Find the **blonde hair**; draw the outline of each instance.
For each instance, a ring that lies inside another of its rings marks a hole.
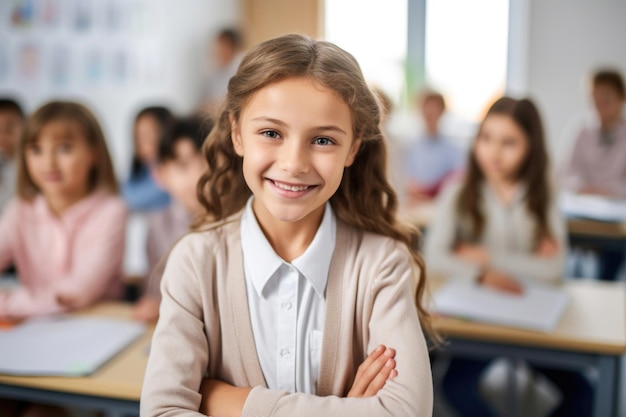
[[[111,159],[101,127],[92,112],[84,106],[75,102],[53,101],[40,107],[28,118],[23,136],[20,141],[18,148],[19,159],[17,177],[17,195],[24,200],[31,200],[41,192],[30,176],[26,164],[25,152],[28,145],[36,140],[44,126],[55,120],[64,120],[78,124],[82,130],[87,141],[94,151],[96,156],[96,163],[91,171],[88,179],[90,192],[97,190],[102,190],[111,194],[117,194],[118,188]]]
[[[198,197],[207,212],[205,221],[219,221],[241,210],[252,193],[244,180],[242,158],[235,153],[231,137],[231,119],[238,121],[244,107],[255,93],[266,86],[288,78],[310,78],[339,95],[349,106],[352,115],[353,137],[362,141],[354,163],[344,170],[344,175],[337,191],[329,200],[337,217],[345,223],[362,230],[377,233],[403,242],[409,251],[414,265],[419,272],[415,301],[422,325],[427,333],[437,340],[430,323],[430,317],[422,303],[426,280],[424,262],[416,249],[419,233],[415,227],[401,224],[396,217],[398,202],[397,196],[386,176],[387,150],[384,138],[379,126],[380,110],[376,98],[366,84],[357,61],[350,54],[331,43],[313,40],[299,35],[286,35],[262,43],[250,51],[243,59],[236,74],[230,79],[227,96],[217,118],[215,127],[205,142],[203,151],[208,163],[208,169],[198,182]]]

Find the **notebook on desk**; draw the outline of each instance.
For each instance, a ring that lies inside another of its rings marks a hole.
[[[560,198],[560,205],[563,212],[567,217],[584,218],[593,220],[609,222],[626,223],[626,200],[611,199],[606,197],[591,195],[583,195],[568,193],[563,193]]]
[[[0,373],[15,375],[62,376],[85,376],[91,374],[145,332],[145,326],[137,322],[95,317],[52,317],[33,319],[7,330],[0,331]]]
[[[487,288],[468,282],[448,282],[436,292],[433,301],[432,310],[441,314],[506,326],[548,332],[555,329],[567,305],[569,296],[562,289],[533,286],[527,287],[523,295],[508,294]]]

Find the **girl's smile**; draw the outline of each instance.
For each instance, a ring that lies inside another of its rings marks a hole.
[[[287,198],[296,198],[300,197],[305,194],[309,191],[316,187],[315,185],[297,184],[289,183],[282,182],[267,178],[271,185],[275,187],[278,193],[283,196]]]

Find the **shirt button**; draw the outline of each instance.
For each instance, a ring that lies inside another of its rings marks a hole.
[[[286,310],[290,310],[292,307],[292,303],[287,301],[286,302],[282,302],[281,307]]]
[[[289,271],[293,273],[297,272],[296,271],[296,268],[292,265],[289,266]]]
[[[285,359],[289,358],[290,356],[290,350],[288,349],[282,349],[280,352],[281,357]]]

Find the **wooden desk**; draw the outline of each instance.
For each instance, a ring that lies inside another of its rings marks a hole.
[[[147,332],[93,374],[87,377],[27,377],[0,375],[0,397],[37,401],[61,405],[70,405],[103,410],[110,416],[139,415],[139,402],[144,374],[147,362],[149,346],[154,328],[150,328]],[[127,319],[131,319],[131,308],[130,304],[114,303],[105,303],[94,307],[80,314]]]
[[[620,368],[622,359],[626,353],[626,286],[621,282],[566,281],[564,288],[571,296],[570,302],[557,328],[552,333],[545,333],[467,321],[441,316],[434,317],[434,325],[446,338],[448,343],[442,347],[442,352],[447,352],[454,356],[468,357],[493,358],[503,356],[526,361],[532,364],[574,370],[595,369],[598,375],[594,398],[594,416],[617,416],[620,383]],[[434,279],[431,283],[431,291],[436,291],[443,281]]]
[[[569,219],[567,220],[569,234],[573,235],[588,236],[607,239],[617,239],[626,240],[626,223],[614,223],[583,219]]]

